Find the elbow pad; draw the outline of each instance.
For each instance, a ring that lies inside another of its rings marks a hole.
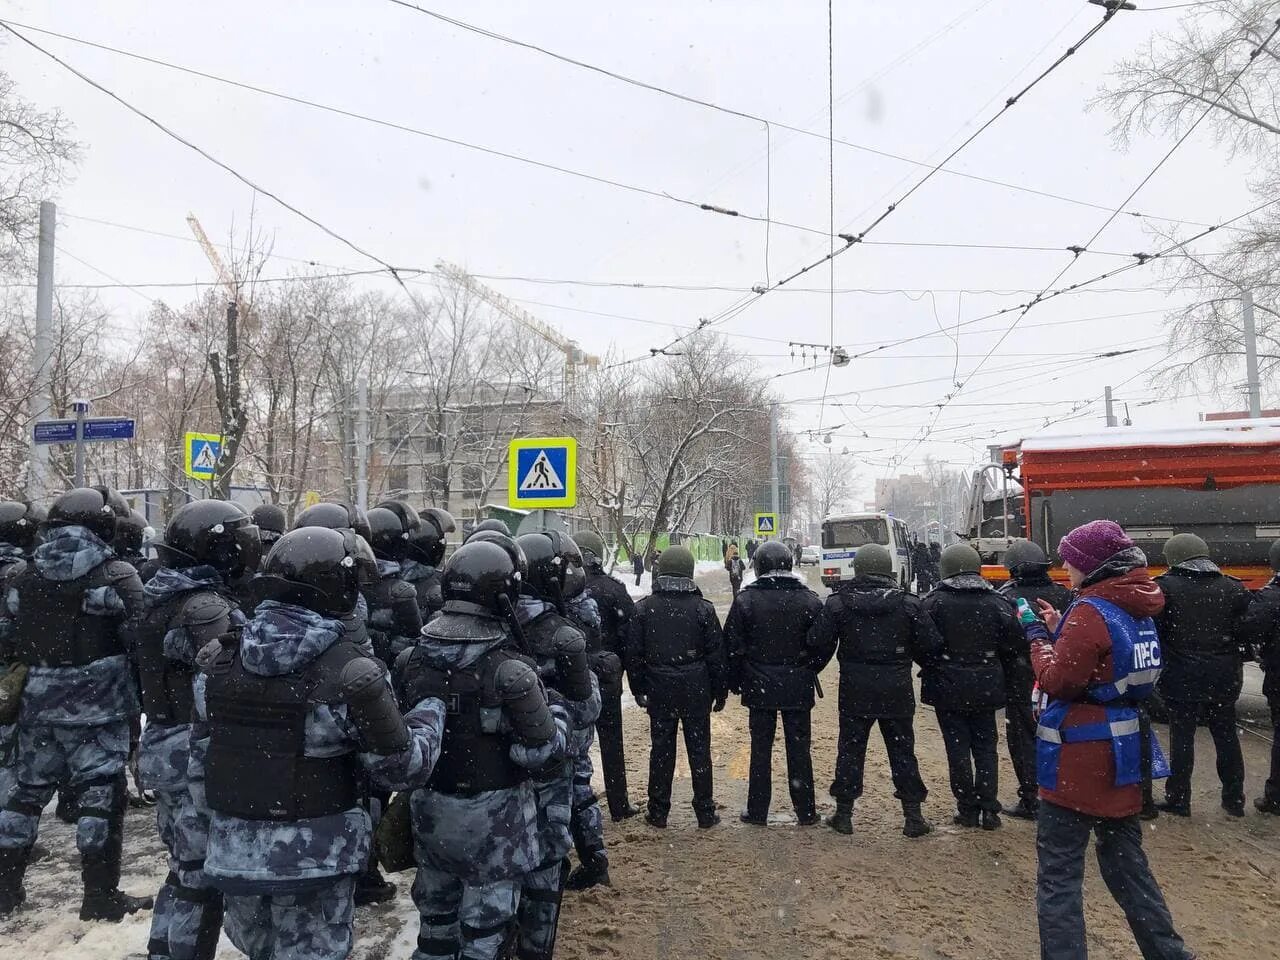
[[[621,683],[623,668],[621,659],[616,653],[605,651],[599,651],[591,656],[591,667],[596,674],[602,686],[616,686]]]
[[[535,671],[521,660],[506,660],[498,666],[493,675],[494,693],[508,714],[514,734],[521,743],[531,746],[541,745],[551,740],[556,733],[555,722],[541,684]]]
[[[375,662],[365,657],[347,663],[340,677],[340,686],[349,717],[358,729],[369,753],[391,755],[404,750],[410,743],[409,729],[401,715],[394,696],[385,679],[382,668]]]
[[[586,701],[592,696],[592,690],[590,664],[586,650],[585,639],[579,631],[569,627],[563,627],[557,633],[555,639],[555,659],[557,679],[557,686],[562,694],[570,701]]]

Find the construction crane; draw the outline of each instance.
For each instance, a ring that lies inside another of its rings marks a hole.
[[[209,239],[194,213],[189,213],[185,221],[213,267],[218,281],[226,288],[230,301],[236,305],[238,315],[247,330],[251,331],[257,327],[256,320],[241,297],[239,286],[215,247]]]
[[[578,368],[583,367],[589,370],[598,368],[600,360],[597,356],[586,354],[577,344],[546,323],[534,317],[497,292],[478,282],[459,266],[440,260],[434,266],[438,272],[466,289],[492,306],[501,313],[559,349],[564,353],[563,388],[563,397],[567,402],[576,395]]]

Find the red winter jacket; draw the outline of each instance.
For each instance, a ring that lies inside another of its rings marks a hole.
[[[1088,604],[1077,604],[1066,619],[1055,644],[1034,643],[1031,652],[1035,675],[1041,690],[1054,699],[1073,701],[1080,699],[1090,684],[1113,680],[1111,640],[1102,616]],[[1139,814],[1142,804],[1140,785],[1115,787],[1115,761],[1110,740],[1063,744],[1056,790],[1039,789],[1042,800],[1088,815],[1107,818],[1123,818]],[[1136,618],[1155,616],[1164,608],[1164,596],[1145,567],[1083,588],[1079,596],[1095,596],[1112,602]],[[1104,707],[1085,703],[1074,703],[1063,722],[1063,728],[1106,721]]]

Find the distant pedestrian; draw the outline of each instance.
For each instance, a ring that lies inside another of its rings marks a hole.
[[[642,552],[632,549],[632,558],[633,570],[635,578],[635,586],[639,587],[645,570],[645,566]]]
[[[737,543],[731,543],[726,554],[724,564],[729,576],[733,598],[737,597],[741,587],[745,572],[745,565],[739,554]]]
[[[1275,574],[1270,582],[1255,594],[1244,624],[1246,638],[1257,652],[1258,659],[1264,670],[1263,693],[1269,704],[1274,731],[1269,776],[1265,783],[1263,796],[1254,801],[1255,808],[1262,814],[1280,815],[1280,539],[1271,545],[1269,556],[1271,567]]]
[[[755,553],[759,547],[758,541],[751,539],[746,542],[746,550],[748,562],[753,562]]]
[[[1142,848],[1143,782],[1162,772],[1163,761],[1140,706],[1152,693],[1162,657],[1153,619],[1164,608],[1165,598],[1148,573],[1145,557],[1117,523],[1095,520],[1068,533],[1058,549],[1078,598],[1061,617],[1048,601],[1040,601],[1038,612],[1046,623],[1027,626],[1036,678],[1047,704],[1040,713],[1037,746],[1040,774],[1037,906],[1042,960],[1086,960],[1088,953],[1083,900],[1084,859],[1091,833],[1096,837],[1096,853],[1104,882],[1125,915],[1145,960],[1189,960],[1193,956],[1179,936]]]
[[[923,596],[933,589],[937,582],[937,575],[936,564],[931,555],[927,544],[917,541],[912,548],[912,562],[916,583],[916,591],[919,596]]]

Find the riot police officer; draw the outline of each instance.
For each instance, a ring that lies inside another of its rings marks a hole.
[[[600,710],[599,684],[590,667],[584,633],[567,619],[566,586],[570,567],[581,558],[575,543],[566,535],[554,530],[520,536],[516,541],[527,559],[528,569],[517,608],[524,653],[532,658],[548,687],[563,699],[572,723],[568,759],[538,774],[534,781],[540,808],[546,811],[546,822],[541,832],[542,862],[524,881],[525,899],[518,914],[521,950],[531,956],[550,956],[554,943],[560,900],[567,878],[567,854],[575,844],[573,815],[585,792],[590,793],[589,749]],[[596,826],[579,823],[578,831],[586,829],[597,842],[585,854],[581,864],[592,883],[609,884],[608,863],[595,807]]]
[[[837,653],[840,667],[838,755],[830,792],[837,802],[836,812],[827,822],[837,833],[852,834],[854,805],[863,793],[865,754],[872,727],[878,724],[888,755],[895,791],[904,812],[904,836],[922,837],[933,829],[920,812],[928,793],[918,770],[913,723],[916,704],[911,672],[912,662],[923,664],[941,652],[942,641],[921,600],[902,590],[893,574],[892,558],[886,547],[869,543],[857,549],[854,562],[855,577],[830,594],[809,640],[823,664]]]
[[[245,623],[230,585],[259,564],[261,548],[257,529],[240,505],[218,500],[201,500],[182,505],[168,522],[160,552],[161,566],[144,586],[145,612],[134,632],[134,659],[141,682],[142,704],[148,720],[139,748],[139,787],[155,793],[158,833],[168,852],[169,872],[157,896],[148,947],[150,957],[177,960],[212,960],[223,920],[221,895],[209,885],[203,870],[208,836],[206,812],[196,807],[189,788],[188,769],[196,656],[202,648]]]
[[[438,759],[446,708],[439,692],[427,692],[400,712],[383,667],[351,642],[339,618],[352,612],[359,594],[362,545],[353,532],[306,526],[284,535],[271,550],[254,585],[263,599],[237,641],[206,646],[199,659],[203,672],[195,682],[195,714],[190,764],[193,795],[212,811],[205,874],[224,895],[227,936],[251,958],[307,957],[311,960],[341,960],[352,946],[355,877],[367,862],[373,828],[359,800],[367,777],[385,789],[413,789],[426,781]]]
[[[8,581],[24,571],[34,549],[39,525],[44,521],[44,512],[26,502],[0,501],[0,645],[2,645],[7,624],[4,614]],[[16,761],[17,733],[16,723],[6,722],[0,725],[0,809],[6,803],[14,781],[14,765]],[[0,660],[0,682],[4,687],[6,696],[17,697],[20,693],[20,686],[25,677],[25,665],[16,663],[10,664]]]
[[[475,534],[488,531],[498,533],[509,538],[512,536],[511,531],[507,524],[501,520],[494,518],[490,518],[478,522],[472,527],[467,539],[468,541],[473,538]]]
[[[981,561],[976,551],[966,544],[953,544],[941,552],[939,584],[923,601],[943,640],[941,653],[926,662],[922,675],[921,700],[935,708],[947,755],[952,790],[957,802],[957,825],[994,830],[1002,825],[999,817],[996,712],[1004,706],[1006,694],[1004,665],[1028,646],[1013,603],[998,594],[980,575]]]
[[[143,566],[147,559],[143,552],[149,535],[152,531],[145,517],[139,511],[130,509],[128,516],[117,519],[116,533],[112,546],[119,558],[131,564],[138,571],[141,579]]]
[[[605,548],[602,538],[589,531],[573,535],[581,551],[586,574],[587,592],[596,603],[601,621],[600,632],[602,649],[617,656],[620,667],[629,625],[635,606],[624,584],[606,572],[603,564]],[[601,712],[597,725],[606,796],[611,817],[616,822],[636,815],[639,811],[631,805],[628,795],[623,737],[621,696],[623,688],[621,670],[614,681],[608,682],[601,676]]]
[[[1163,546],[1169,570],[1155,579],[1165,597],[1164,610],[1155,616],[1164,662],[1158,685],[1169,713],[1171,775],[1167,781],[1165,802],[1156,805],[1162,810],[1179,816],[1190,816],[1190,793],[1197,724],[1207,724],[1216,749],[1222,808],[1231,816],[1241,817],[1245,814],[1244,764],[1236,721],[1236,703],[1243,685],[1243,647],[1247,646],[1244,621],[1251,599],[1243,583],[1222,573],[1210,558],[1207,544],[1195,534],[1179,533]]]
[[[422,917],[415,957],[425,960],[462,957],[474,960],[498,957],[521,899],[522,881],[539,864],[539,813],[552,817],[556,811],[539,809],[531,775],[568,755],[569,716],[560,709],[555,717],[536,672],[512,647],[513,614],[521,578],[518,551],[495,542],[466,543],[450,558],[443,575],[444,604],[441,615],[424,628],[420,644],[402,654],[395,666],[395,688],[404,707],[425,697],[443,698],[450,704],[439,763],[428,785],[412,794],[412,818],[418,874],[411,892]]]
[[[748,707],[751,742],[748,796],[742,822],[758,825],[767,824],[771,792],[771,761],[778,714],[782,716],[790,795],[797,820],[803,827],[817,824],[811,753],[811,718],[816,678],[814,654],[807,644],[808,634],[823,606],[816,594],[792,574],[794,555],[785,544],[768,540],[757,549],[751,562],[757,578],[736,596],[723,627],[730,689],[741,694],[743,706]]]
[[[252,522],[258,528],[263,550],[263,559],[272,546],[281,538],[288,529],[287,516],[283,508],[273,503],[266,503],[255,507],[251,513]]]
[[[401,577],[415,588],[422,621],[426,623],[443,605],[440,564],[446,551],[445,535],[456,528],[451,514],[438,508],[427,508],[419,513],[402,501],[390,500],[377,505],[395,513],[400,521],[405,540],[404,556],[401,562]]]
[[[693,786],[693,805],[700,828],[711,828],[721,822],[715,807],[710,747],[710,714],[724,709],[729,691],[721,626],[714,607],[694,583],[695,560],[685,546],[668,547],[659,560],[652,595],[636,603],[636,613],[630,625],[625,661],[636,703],[649,711],[651,740],[648,812],[645,820],[652,826],[665,829],[670,807],[670,793],[675,764],[677,731],[682,726]]]
[[[126,797],[125,772],[129,746],[129,717],[139,709],[126,647],[127,627],[142,612],[142,585],[132,567],[116,558],[110,546],[118,516],[128,513],[128,506],[116,492],[79,487],[59,496],[52,506],[30,565],[9,583],[6,604],[9,621],[4,656],[28,666],[18,721],[17,783],[0,815],[0,916],[9,913],[25,899],[22,883],[42,810],[60,784],[70,784],[78,799],[77,846],[80,850],[84,891],[80,918],[114,920],[152,905],[151,899],[130,897],[119,890]]]
[[[1019,819],[1034,819],[1039,808],[1035,735],[1037,726],[1031,703],[1034,681],[1029,648],[1010,658],[1005,678],[1006,684],[1005,726],[1008,752],[1018,783],[1018,804],[1005,812]],[[1002,560],[1011,578],[998,589],[1000,593],[1012,601],[1025,600],[1033,613],[1039,609],[1038,601],[1043,600],[1060,613],[1065,612],[1072,599],[1072,591],[1049,577],[1050,561],[1043,549],[1032,541],[1021,538],[1011,543]]]
[[[378,580],[365,589],[364,594],[368,609],[368,627],[375,654],[386,663],[393,664],[400,653],[417,644],[423,624],[415,588],[401,578],[401,567],[407,555],[408,537],[397,514],[380,506],[369,511],[366,518],[370,528],[370,543],[375,554]]]

